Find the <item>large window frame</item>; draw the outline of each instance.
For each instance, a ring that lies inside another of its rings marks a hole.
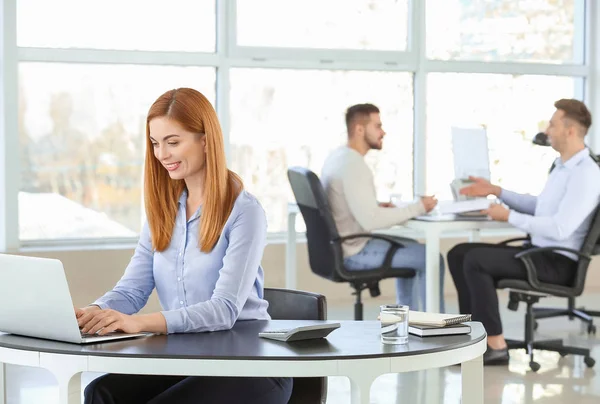
[[[0,251],[16,251],[23,249],[63,248],[77,245],[133,245],[135,239],[85,239],[79,243],[72,240],[44,240],[23,242],[19,240],[18,203],[20,175],[17,116],[18,94],[17,83],[19,62],[46,62],[194,66],[216,67],[216,108],[222,124],[226,147],[226,153],[229,159],[229,107],[230,69],[239,67],[309,69],[370,70],[412,72],[414,76],[414,123],[413,182],[415,195],[424,192],[427,166],[425,159],[426,93],[427,74],[437,72],[519,74],[529,74],[580,77],[585,84],[575,90],[576,96],[585,100],[595,117],[600,117],[600,95],[592,90],[600,86],[600,24],[591,24],[592,20],[600,21],[600,3],[589,0],[576,0],[576,6],[585,12],[584,21],[576,21],[576,41],[583,41],[585,52],[583,65],[564,64],[560,65],[535,63],[447,61],[427,60],[426,55],[425,24],[426,0],[409,0],[408,42],[406,51],[370,51],[251,47],[237,46],[236,41],[236,1],[216,1],[216,53],[133,51],[74,49],[17,48],[16,12],[18,0],[0,0],[0,120]],[[591,147],[600,150],[600,125],[595,124],[587,140]],[[284,233],[269,233],[269,241],[284,240]]]

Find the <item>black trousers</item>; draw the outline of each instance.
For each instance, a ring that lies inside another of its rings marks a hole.
[[[493,244],[479,243],[464,243],[456,246],[447,254],[448,266],[458,293],[460,314],[472,314],[472,320],[481,322],[490,336],[502,335],[502,326],[496,289],[497,281],[504,279],[527,279],[527,274],[525,266],[520,259],[513,257],[519,252],[523,251],[525,247],[517,247]],[[537,270],[538,278],[541,282],[564,285],[571,285],[576,271],[577,262],[561,254],[550,252],[531,255]]]
[[[107,374],[92,381],[85,389],[85,404],[205,404],[287,404],[292,391],[293,380],[289,378],[216,377],[157,376],[151,375],[141,375]]]

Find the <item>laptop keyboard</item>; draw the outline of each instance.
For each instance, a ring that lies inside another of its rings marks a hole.
[[[116,332],[112,332],[104,335],[92,334],[85,333],[81,331],[80,330],[81,337],[84,338],[93,338],[110,336],[116,334],[118,333]]]

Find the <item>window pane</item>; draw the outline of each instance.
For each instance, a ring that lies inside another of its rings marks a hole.
[[[582,82],[569,77],[475,74],[435,73],[428,76],[427,109],[427,136],[426,140],[427,154],[427,192],[436,194],[442,199],[452,199],[449,183],[454,179],[454,167],[451,142],[451,126],[471,127],[484,125],[487,129],[489,156],[492,182],[522,193],[539,194],[546,180],[549,168],[557,154],[552,148],[533,145],[531,141],[535,134],[545,129],[554,109],[553,104],[559,98],[573,98],[575,86]]]
[[[270,0],[237,0],[237,44],[244,46],[283,47],[302,48],[345,49],[380,50],[405,50],[407,42],[407,15],[408,11],[407,0],[298,0],[292,1]]]
[[[30,47],[107,49],[118,50],[179,51],[200,51],[213,52],[215,48],[215,0],[171,0],[167,2],[159,0],[105,0],[101,1],[77,0],[17,0],[17,42],[19,46]]]
[[[117,65],[98,65],[38,63],[21,63],[19,67],[19,129],[21,160],[21,191],[19,195],[20,236],[21,240],[135,236],[139,230],[142,216],[142,173],[145,144],[145,118],[151,103],[161,94],[170,89],[182,86],[193,87],[201,91],[211,100],[215,99],[215,70],[211,68]]]
[[[330,151],[346,143],[347,139],[344,116],[346,108],[353,104],[371,102],[381,109],[382,123],[387,133],[382,151],[373,151],[367,154],[368,161],[375,173],[377,191],[382,199],[388,198],[392,192],[412,196],[413,106],[412,74],[407,73],[304,70],[246,69],[238,68],[231,71],[231,129],[230,140],[232,155],[232,169],[241,175],[247,188],[259,198],[267,213],[270,231],[284,231],[287,223],[287,201],[295,201],[287,178],[287,167],[297,165],[307,167],[320,176],[323,163]]]
[[[427,0],[427,56],[433,59],[452,60],[501,61],[515,61],[553,63],[583,63],[584,13],[583,0],[491,0],[487,1]]]

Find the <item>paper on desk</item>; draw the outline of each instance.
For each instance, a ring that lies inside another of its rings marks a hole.
[[[439,202],[439,213],[444,214],[461,213],[465,212],[478,211],[488,209],[492,201],[488,199],[484,198],[478,198],[480,199],[475,199],[463,201],[443,201]]]

